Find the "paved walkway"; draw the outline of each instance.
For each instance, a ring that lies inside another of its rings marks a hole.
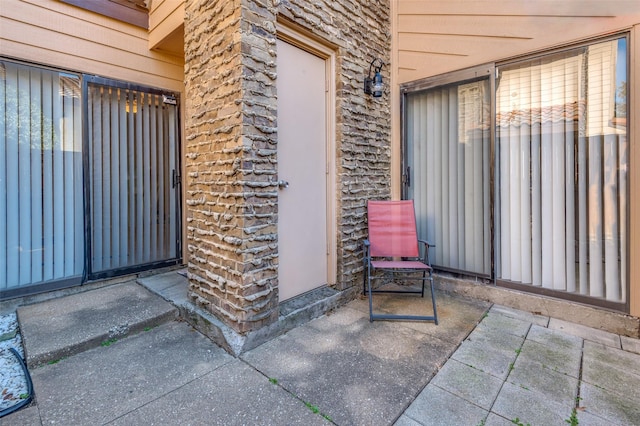
[[[494,305],[476,328],[467,338],[396,423],[401,426],[422,425],[578,425],[640,425],[640,345],[637,339],[631,339],[566,322]]]
[[[183,322],[173,320],[164,307],[134,284],[121,284],[124,303],[106,299],[121,293],[114,286],[17,310],[22,323],[41,328],[38,340],[47,339],[43,331],[55,323],[57,338],[89,322],[97,299],[107,306],[135,306],[141,311],[140,299],[148,299],[164,317],[161,323],[129,332],[102,310],[98,312],[103,329],[124,333],[122,337],[105,339],[99,346],[53,360],[31,370],[35,389],[35,404],[0,420],[1,425],[89,424],[294,425],[332,424],[345,425],[529,425],[567,425],[575,416],[581,425],[640,425],[640,353],[638,341],[478,301],[437,292],[440,324],[403,322],[369,322],[367,301],[356,300],[328,315],[315,319],[238,357],[234,358]],[[378,309],[393,311],[400,306],[397,295],[376,297]],[[429,299],[402,298],[403,309],[424,309]],[[30,337],[25,335],[28,353]]]

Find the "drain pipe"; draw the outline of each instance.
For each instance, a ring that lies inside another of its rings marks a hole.
[[[1,411],[0,412],[0,418],[1,418],[18,410],[27,405],[32,401],[33,397],[33,385],[31,377],[29,372],[24,361],[16,349],[12,347],[8,349],[12,352],[19,362],[23,371],[26,380],[28,397],[16,404]]]

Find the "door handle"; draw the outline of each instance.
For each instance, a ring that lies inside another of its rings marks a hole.
[[[278,182],[278,186],[280,189],[284,189],[289,187],[289,182],[284,180],[279,180]]]

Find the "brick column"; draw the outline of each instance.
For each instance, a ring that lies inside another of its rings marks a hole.
[[[187,242],[189,254],[189,296],[196,304],[210,312],[237,332],[243,334],[273,322],[278,316],[276,231],[277,197],[276,172],[275,17],[265,8],[254,7],[247,0],[187,0],[185,7],[185,75],[186,97],[185,131],[186,149],[185,171],[187,222]]]

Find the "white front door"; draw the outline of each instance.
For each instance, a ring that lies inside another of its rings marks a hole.
[[[279,301],[285,300],[326,284],[328,280],[327,201],[327,137],[326,64],[324,59],[278,39],[277,85],[278,107],[278,178],[281,183],[278,201]]]

